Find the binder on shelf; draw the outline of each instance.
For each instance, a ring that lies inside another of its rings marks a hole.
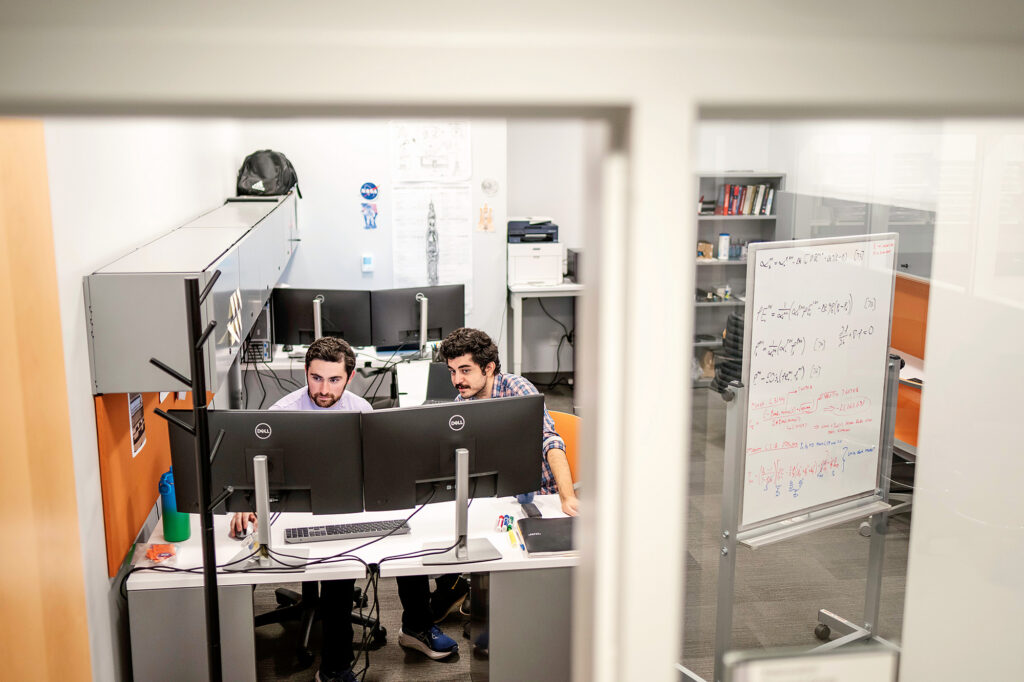
[[[525,517],[516,521],[529,557],[540,556],[557,556],[574,554],[573,534],[574,520],[570,517],[547,518],[537,517]]]

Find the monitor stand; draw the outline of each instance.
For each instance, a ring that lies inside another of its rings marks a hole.
[[[467,538],[468,518],[469,466],[469,451],[463,447],[455,450],[456,466],[456,490],[455,513],[457,543],[455,547],[443,553],[423,557],[422,561],[423,565],[445,565],[482,562],[497,560],[502,557],[500,551],[486,538]],[[437,550],[451,547],[450,542],[424,544],[423,550]]]
[[[286,557],[271,555],[268,468],[266,455],[258,455],[253,458],[255,492],[257,512],[256,539],[254,543],[247,544],[222,570],[230,572],[246,571],[256,569],[269,572],[287,572],[294,573],[303,572],[309,556],[309,548],[288,548]]]

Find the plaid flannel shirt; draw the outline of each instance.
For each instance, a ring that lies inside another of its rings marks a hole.
[[[558,494],[558,489],[547,458],[548,452],[552,449],[565,450],[565,443],[555,430],[553,421],[545,406],[543,424],[543,439],[542,478],[539,493],[544,494]],[[491,397],[509,397],[538,394],[539,392],[530,381],[518,375],[503,373],[495,374]],[[460,395],[455,398],[455,401],[468,400]]]

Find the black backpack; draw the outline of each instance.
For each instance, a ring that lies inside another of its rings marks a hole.
[[[292,164],[284,154],[271,150],[259,150],[246,157],[238,172],[237,181],[237,195],[285,195],[294,186],[299,197],[302,197],[298,184],[297,174]]]

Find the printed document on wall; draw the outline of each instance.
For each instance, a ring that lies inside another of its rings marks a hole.
[[[471,188],[469,184],[439,186],[426,184],[394,188],[392,209],[394,288],[465,284],[465,300],[467,314],[472,308],[472,294],[473,250],[472,235]]]
[[[415,182],[465,182],[471,180],[470,122],[420,121],[392,121],[389,125],[390,129],[392,161],[392,179],[394,183]]]

